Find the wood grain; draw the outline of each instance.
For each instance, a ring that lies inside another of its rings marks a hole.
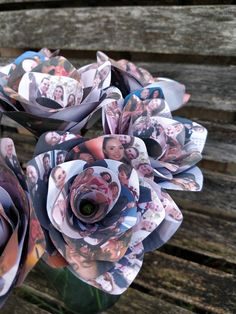
[[[236,302],[235,295],[233,292],[236,286],[236,281],[235,276],[214,269],[210,267],[202,266],[195,263],[191,262],[159,252],[153,252],[155,253],[146,254],[143,268],[137,277],[135,282],[142,287],[147,289],[151,295],[155,296],[160,295],[164,295],[176,300],[180,300],[193,306],[194,306],[198,313],[202,310],[204,313],[227,314],[233,314],[236,310]]]
[[[123,294],[117,303],[110,309],[101,313],[102,314],[129,314],[133,313],[140,314],[156,314],[158,311],[158,314],[189,314],[194,313],[191,311],[173,304],[167,302],[162,299],[160,295],[156,296],[152,296],[146,293],[142,293],[137,290],[130,288],[127,292]]]
[[[1,314],[23,314],[21,313],[28,314],[49,314],[51,313],[47,311],[43,309],[42,309],[36,305],[33,304],[21,298],[14,293],[11,296],[7,301],[7,302],[1,310]]]
[[[162,6],[158,7],[154,6],[144,7],[139,6],[133,7],[96,7],[53,9],[41,9],[18,11],[8,11],[0,13],[0,40],[2,47],[13,47],[18,48],[46,46],[50,48],[54,48],[94,50],[103,49],[107,50],[126,51],[184,54],[213,55],[236,56],[236,35],[235,30],[236,18],[236,7],[227,6],[185,6],[181,7],[175,6],[168,7]]]
[[[183,211],[184,220],[178,232],[174,236],[172,240],[168,242],[168,243],[189,251],[198,253],[204,256],[219,259],[222,263],[227,262],[231,263],[235,265],[236,263],[235,246],[236,248],[236,222],[227,221],[222,219],[216,218],[212,215],[205,215],[197,213],[192,212],[187,209]]]

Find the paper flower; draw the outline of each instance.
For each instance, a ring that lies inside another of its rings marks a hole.
[[[151,164],[154,169],[155,182],[158,182],[160,187],[171,189],[197,191],[201,191],[203,179],[200,169],[193,166],[202,159],[201,153],[206,140],[207,130],[199,124],[183,118],[177,117],[173,118],[171,112],[186,104],[190,96],[185,91],[185,86],[175,81],[164,78],[155,78],[145,70],[136,66],[132,63],[126,60],[121,60],[117,62],[108,58],[105,54],[99,53],[100,63],[110,61],[117,76],[117,80],[116,89],[113,94],[113,99],[102,107],[103,113],[103,129],[105,134],[119,134],[135,136],[140,138],[145,142]],[[131,159],[135,154],[134,149],[130,148],[129,154]]]
[[[9,65],[0,68],[0,110],[36,135],[39,135],[46,131],[55,129],[67,131],[68,130],[79,131],[86,123],[89,118],[90,124],[96,117],[97,110],[103,105],[103,90],[110,86],[111,76],[111,66],[110,62],[96,63],[89,65],[77,70],[68,60],[61,56],[58,56],[56,52],[52,54],[48,49],[44,48],[38,52],[28,51],[21,55]]]
[[[25,179],[16,155],[13,141],[9,138],[2,138],[0,141],[0,253],[0,307],[4,304],[13,287],[20,285],[23,281],[27,274],[40,258],[44,251],[44,237],[38,221],[34,214],[28,195]]]
[[[92,139],[87,139],[71,134],[56,131],[43,134],[39,139],[36,149],[35,157],[27,164],[27,174],[31,197],[39,220],[45,232],[47,241],[47,255],[45,259],[49,265],[56,267],[66,266],[75,276],[91,285],[111,294],[120,294],[128,288],[141,268],[144,253],[157,248],[163,244],[175,233],[182,221],[182,214],[174,202],[166,192],[162,191],[154,181],[154,173],[143,141],[136,137],[125,135],[102,136]],[[131,151],[135,154],[131,158]],[[36,184],[37,190],[33,191]]]

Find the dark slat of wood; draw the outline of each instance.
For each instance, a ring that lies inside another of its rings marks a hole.
[[[236,176],[236,146],[233,144],[226,144],[223,142],[207,140],[203,153],[203,159],[199,164],[199,166],[204,168],[210,170]]]
[[[192,262],[186,261],[182,259],[170,256],[156,251],[145,255],[144,265],[141,271],[135,281],[139,286],[145,288],[152,296],[164,295],[179,301],[181,300],[187,304],[192,305],[193,309],[197,312],[221,314],[233,314],[236,310],[236,298],[233,292],[236,286],[236,279],[233,275],[220,271],[215,270],[209,267],[202,266]]]
[[[205,121],[197,119],[194,120],[207,128],[208,132],[208,139],[209,137],[211,141],[221,141],[227,144],[231,144],[236,145],[236,125],[232,124],[214,123],[216,122],[209,121]]]
[[[213,217],[218,217],[235,220],[236,216],[236,177],[228,175],[221,174],[211,171],[203,171],[204,177],[204,184],[202,192],[189,192],[173,191],[167,190],[174,199],[179,206],[185,209],[190,209],[199,212],[205,213]]]
[[[236,21],[236,8],[232,6],[218,6],[151,7],[137,7],[132,8],[122,7],[110,7],[80,8],[33,10],[5,12],[0,13],[0,41],[4,47],[14,47],[18,48],[33,47],[44,46],[51,48],[80,49],[91,50],[103,49],[112,50],[146,52],[191,54],[236,56],[236,43],[233,33]]]
[[[7,302],[1,310],[1,314],[23,314],[21,313],[28,314],[49,314],[52,312],[49,312],[38,307],[38,306],[28,302],[17,296],[15,292],[7,301]]]
[[[110,309],[102,312],[101,314],[129,314],[133,313],[140,314],[156,314],[158,311],[158,314],[188,314],[193,313],[192,311],[182,308],[173,304],[168,303],[161,299],[160,296],[151,296],[145,293],[142,293],[134,289],[129,288],[127,292],[123,294],[117,303]]]
[[[198,213],[194,213],[186,209],[187,210],[183,210],[184,220],[178,232],[174,236],[168,243],[175,246],[180,247],[189,251],[204,255],[204,256],[213,258],[221,260],[221,265],[225,262],[236,264],[236,256],[235,252],[236,244],[236,222],[226,221],[222,219],[216,218],[212,215],[203,215]]]

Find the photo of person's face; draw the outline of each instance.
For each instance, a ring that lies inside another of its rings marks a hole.
[[[55,100],[62,100],[63,98],[63,91],[61,87],[57,86],[54,91],[53,96]]]
[[[128,158],[132,160],[137,158],[138,156],[138,152],[134,147],[130,147],[126,149],[125,148],[125,153]]]
[[[149,89],[145,88],[145,90],[144,88],[140,94],[140,98],[143,100],[147,99],[149,95]]]
[[[103,172],[105,173],[101,174],[101,176],[103,179],[104,180],[107,182],[111,181],[111,175],[109,173]]]
[[[48,90],[50,85],[49,80],[50,79],[45,78],[41,81],[40,86],[40,88],[43,93],[47,93]]]
[[[54,173],[54,179],[55,183],[58,188],[63,188],[63,187],[65,183],[66,176],[66,172],[63,168],[59,167],[58,167]]]
[[[104,152],[107,157],[107,158],[119,161],[120,159],[121,161],[124,156],[124,148],[120,141],[119,140],[115,138],[110,138],[106,143],[106,147],[104,148]]]
[[[46,171],[50,169],[50,158],[46,156],[46,157],[43,158],[43,166],[45,170]]]
[[[143,220],[142,223],[142,229],[147,230],[145,231],[151,232],[156,226],[156,224],[154,222],[146,220]]]
[[[35,167],[31,165],[29,165],[28,167],[27,165],[26,173],[31,185],[33,185],[37,184],[38,178],[38,173]]]
[[[48,132],[45,136],[45,140],[47,144],[48,142],[48,144],[53,146],[54,145],[55,145],[60,142],[61,137],[60,134],[56,133],[58,132],[52,131],[50,132]]]
[[[130,143],[132,138],[130,136],[126,135],[120,135],[119,137],[119,141],[123,144],[129,144]]]
[[[6,143],[5,149],[6,153],[7,158],[8,157],[12,157],[12,156],[14,153],[14,145],[12,140],[10,139],[8,139]]]
[[[182,213],[173,207],[171,207],[168,213],[172,218],[178,221],[182,220],[183,216],[182,217]]]
[[[159,96],[159,91],[157,90],[155,90],[152,95],[153,98],[158,98]]]
[[[58,153],[57,156],[57,160],[56,161],[57,165],[63,163],[65,159],[65,155],[62,153]]]
[[[147,175],[151,175],[153,174],[153,170],[151,166],[148,164],[140,164],[138,168],[138,169],[144,176]]]
[[[67,106],[71,106],[75,105],[75,96],[76,95],[70,94],[68,98]]]
[[[184,126],[182,124],[178,123],[179,124],[175,124],[174,127],[177,133],[181,132],[183,130]]]
[[[124,185],[128,185],[129,178],[128,177],[125,171],[126,170],[122,170],[120,171],[119,172],[118,177],[121,183],[122,184]]]
[[[113,182],[109,185],[109,187],[112,193],[112,198],[114,201],[117,197],[119,192],[119,188],[117,184]]]

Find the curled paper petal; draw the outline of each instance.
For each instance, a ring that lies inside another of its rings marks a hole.
[[[32,208],[28,193],[24,174],[17,159],[13,141],[9,138],[0,139],[0,240],[0,275],[1,279],[0,300],[0,306],[4,304],[13,287],[22,283],[27,274],[40,258],[44,252],[45,245],[42,230]]]

